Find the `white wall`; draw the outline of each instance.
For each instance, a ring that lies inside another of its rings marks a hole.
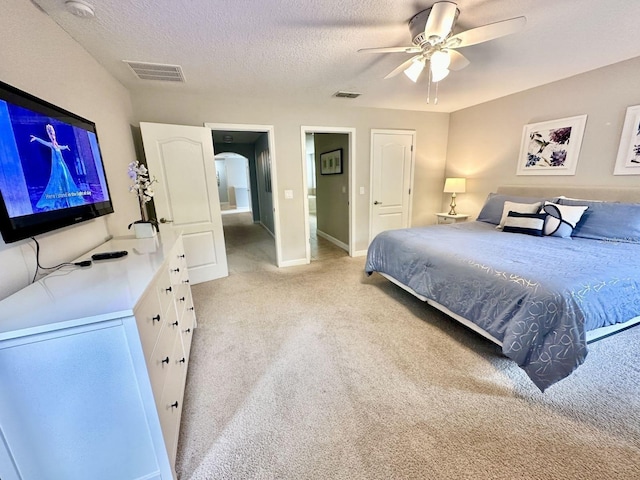
[[[219,195],[219,199],[221,203],[229,203],[228,186],[227,178],[226,161],[224,157],[220,159],[216,158],[215,162],[217,175],[219,184],[218,187]]]
[[[626,108],[640,103],[640,58],[636,58],[456,112],[451,114],[446,168],[447,176],[463,176],[468,178],[467,193],[457,195],[458,212],[476,215],[489,192],[494,191],[498,185],[547,185],[640,186],[640,176],[614,176],[613,171],[618,149]],[[581,151],[575,176],[515,176],[524,125],[582,114],[588,114]],[[450,196],[443,196],[443,210],[450,200]]]
[[[266,99],[260,102],[220,95],[200,96],[149,90],[132,91],[132,100],[137,121],[143,121],[192,125],[201,125],[206,122],[274,125],[275,143],[272,147],[277,166],[278,201],[280,210],[280,230],[282,246],[282,262],[306,259],[306,244],[304,219],[305,181],[302,176],[301,125],[336,127],[351,127],[356,129],[356,157],[354,161],[357,190],[363,186],[365,193],[356,195],[355,251],[365,251],[368,245],[370,137],[371,129],[411,129],[417,132],[415,182],[412,225],[422,225],[435,223],[434,213],[441,210],[443,176],[446,151],[449,114],[416,112],[350,107],[346,99],[329,99],[324,106],[312,105],[271,103]],[[284,190],[293,190],[293,199],[284,199]]]
[[[229,185],[239,188],[248,188],[247,169],[247,159],[238,155],[235,155],[225,158]]]
[[[125,234],[127,225],[139,217],[136,198],[128,192],[127,164],[135,158],[131,129],[132,108],[128,91],[104,70],[92,57],[48,17],[27,0],[4,0],[0,17],[0,80],[95,122],[106,168],[106,172],[116,214],[38,237],[42,246],[41,264],[47,266],[76,258],[105,240],[110,232],[116,235]],[[35,270],[35,256],[31,241],[27,240],[6,245],[0,239],[0,299],[28,285]]]

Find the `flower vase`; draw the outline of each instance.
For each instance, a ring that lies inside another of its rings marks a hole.
[[[150,222],[140,221],[133,224],[135,237],[139,239],[144,238],[150,238],[155,236],[156,232],[155,225]]]
[[[151,238],[156,236],[157,230],[155,224],[149,220],[147,211],[146,206],[141,200],[139,203],[141,218],[141,220],[134,222],[133,225],[135,237],[139,239],[146,238]]]

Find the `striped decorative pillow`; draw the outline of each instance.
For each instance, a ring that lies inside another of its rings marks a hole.
[[[507,216],[503,229],[503,232],[518,233],[536,236],[542,236],[545,222],[547,215],[544,213],[521,213],[510,211]]]

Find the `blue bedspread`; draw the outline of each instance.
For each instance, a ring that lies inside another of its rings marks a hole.
[[[585,361],[587,353],[585,331],[625,321],[640,315],[640,245],[574,238],[540,237],[497,231],[494,225],[482,222],[467,222],[455,224],[387,231],[378,235],[369,246],[365,269],[367,273],[380,272],[387,274],[417,292],[476,324],[502,342],[504,354],[518,363],[542,391],[567,376]]]

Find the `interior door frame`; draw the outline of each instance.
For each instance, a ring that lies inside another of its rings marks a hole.
[[[370,159],[369,212],[369,235],[368,244],[370,244],[372,240],[373,214],[373,204],[374,200],[373,196],[374,180],[373,170],[374,156],[374,138],[375,134],[406,135],[408,134],[412,136],[412,143],[413,147],[411,153],[410,179],[409,184],[410,192],[407,216],[408,215],[407,227],[411,227],[412,223],[412,207],[414,195],[414,182],[415,160],[416,130],[385,129],[371,129],[370,148]]]
[[[310,133],[323,133],[348,134],[349,153],[348,157],[349,193],[348,198],[349,236],[348,255],[354,257],[355,221],[355,207],[356,189],[355,168],[354,168],[356,156],[356,129],[351,127],[311,126],[301,126],[302,168],[302,192],[305,192],[304,201],[305,236],[306,240],[305,250],[306,252],[306,263],[309,264],[311,256],[310,245],[309,210],[309,206],[307,198],[307,179],[306,142],[306,135]]]
[[[271,173],[273,212],[274,216],[274,232],[276,251],[276,265],[282,268],[282,254],[280,230],[280,222],[277,180],[277,167],[275,143],[274,126],[270,125],[242,124],[231,124],[225,123],[205,122],[203,125],[211,130],[222,131],[241,131],[267,133],[269,152],[271,163]]]

